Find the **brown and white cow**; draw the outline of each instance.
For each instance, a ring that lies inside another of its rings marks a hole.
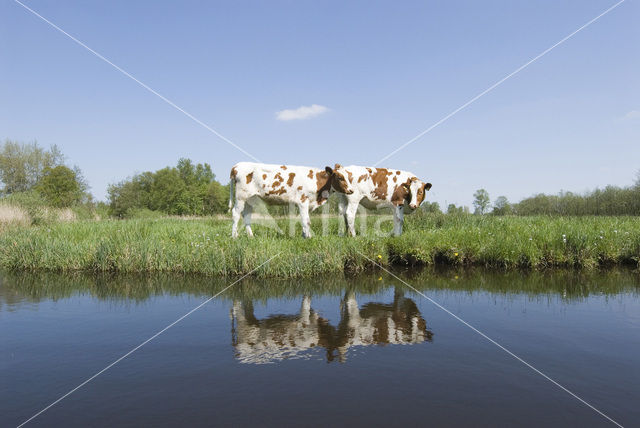
[[[339,206],[339,214],[344,217],[350,235],[355,237],[355,218],[359,204],[369,209],[380,208],[386,206],[393,208],[394,224],[393,234],[397,236],[401,234],[404,220],[404,213],[410,213],[419,207],[426,197],[426,192],[432,187],[431,183],[422,182],[412,172],[382,168],[355,166],[340,167],[337,163],[335,167],[345,171],[353,188],[353,193],[340,195]]]
[[[327,166],[324,170],[311,167],[240,162],[231,168],[230,196],[229,207],[232,211],[232,237],[238,237],[237,225],[242,214],[247,234],[252,237],[251,222],[252,205],[259,198],[269,204],[297,204],[301,217],[303,237],[311,237],[309,212],[324,204],[331,193],[335,191],[345,194],[349,194],[353,192],[345,172],[341,167],[333,169]]]
[[[308,352],[320,347],[325,349],[327,361],[346,361],[348,350],[353,347],[395,344],[416,344],[431,342],[434,334],[428,326],[417,305],[412,299],[404,297],[401,291],[396,289],[392,303],[369,302],[359,307],[354,291],[348,291],[340,304],[340,319],[338,325],[333,325],[311,307],[311,297],[303,296],[301,307],[298,314],[273,314],[260,320],[255,316],[252,302],[235,300],[231,310],[232,330],[232,343],[235,349],[235,357],[242,363],[262,364],[287,359],[308,358]]]

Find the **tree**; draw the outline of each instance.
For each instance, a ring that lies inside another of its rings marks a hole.
[[[490,200],[489,193],[484,189],[478,189],[474,194],[474,200],[473,204],[476,210],[475,212],[481,215],[485,213],[488,208],[490,204]]]
[[[75,165],[72,168],[75,175],[76,180],[79,186],[80,191],[81,195],[81,202],[86,203],[92,203],[93,197],[89,191],[90,187],[79,166]]]
[[[228,210],[229,190],[228,185],[223,185],[216,181],[212,181],[208,186],[205,200],[205,212],[210,213],[223,213]]]
[[[508,200],[506,196],[500,196],[495,200],[493,209],[492,214],[497,215],[507,215],[512,213],[512,209],[511,205]]]
[[[209,164],[194,164],[191,160],[182,158],[178,162],[176,167],[167,167],[154,172],[147,172],[139,174],[119,183],[110,185],[108,190],[110,205],[110,214],[125,218],[133,210],[142,208],[174,215],[202,215],[220,213],[227,211],[228,193],[228,188],[215,181],[215,177]]]
[[[468,209],[467,211],[463,206],[458,207],[454,204],[449,204],[447,208],[447,214],[452,215],[458,215],[467,213]]]
[[[46,169],[51,169],[64,164],[64,157],[60,150],[54,145],[48,150],[41,148],[36,142],[30,143],[20,143],[6,140],[0,149],[0,181],[3,185],[0,189],[0,193],[6,195],[18,192],[22,192],[30,190],[34,188],[43,175]]]
[[[163,212],[175,215],[188,214],[192,214],[189,203],[190,197],[188,188],[177,169],[168,167],[157,171],[154,175],[150,195],[150,204],[146,208]]]
[[[53,168],[45,168],[43,175],[35,187],[38,192],[43,196],[47,203],[55,207],[67,207],[79,202],[82,198],[83,193],[81,183],[79,182],[75,172],[71,169],[63,165],[60,165]]]
[[[544,194],[538,194],[531,197],[526,198],[519,202],[516,206],[516,211],[518,215],[540,215],[544,214],[548,215],[551,214],[552,208],[552,202],[551,197]]]
[[[123,181],[108,186],[109,210],[109,214],[119,217],[125,217],[133,210],[139,208],[145,208],[150,209],[150,192],[154,177],[152,172],[145,172]]]
[[[424,212],[431,213],[436,213],[441,214],[442,212],[438,203],[436,202],[430,202],[426,201],[422,204],[421,208]]]
[[[518,203],[513,205],[513,211],[519,215],[570,215],[574,216],[593,215],[640,215],[640,186],[626,187],[607,186],[603,189],[598,189],[582,194],[562,191],[556,195],[550,195],[540,194],[524,199]]]

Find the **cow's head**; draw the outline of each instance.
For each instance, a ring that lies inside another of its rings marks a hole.
[[[349,195],[354,193],[353,187],[350,179],[348,171],[339,164],[335,164],[334,168],[327,166],[325,168],[326,173],[329,175],[331,183],[332,190]]]
[[[425,183],[413,176],[408,182],[401,184],[408,190],[407,199],[408,204],[410,208],[414,210],[420,206],[426,197],[426,192],[432,187],[432,183]]]

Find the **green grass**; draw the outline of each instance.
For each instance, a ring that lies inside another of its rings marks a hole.
[[[264,226],[254,225],[255,239],[250,239],[243,235],[237,240],[230,239],[230,220],[214,218],[187,220],[169,218],[121,220],[83,221],[36,226],[7,228],[0,235],[0,268],[13,270],[83,271],[106,272],[162,272],[199,273],[207,275],[238,275],[250,272],[272,256],[279,255],[256,272],[256,276],[289,278],[310,276],[330,273],[359,272],[376,268],[368,257],[385,266],[398,265],[439,265],[542,269],[553,267],[572,267],[590,269],[601,266],[627,264],[637,267],[640,259],[640,220],[636,217],[496,217],[432,215],[413,215],[406,218],[404,234],[400,237],[379,237],[370,227],[365,235],[352,238],[337,236],[337,218],[330,219],[328,235],[305,239],[299,237],[300,228],[297,224],[294,238]],[[312,219],[312,227],[318,236],[322,229],[321,218]],[[288,231],[288,219],[277,219],[280,228]],[[391,221],[381,223],[385,232],[391,228]],[[369,216],[370,226],[379,218]]]

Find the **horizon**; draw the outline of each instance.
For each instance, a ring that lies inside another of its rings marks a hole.
[[[338,3],[307,4],[253,3],[252,8],[230,5],[154,3],[154,9],[121,1],[107,5],[70,2],[52,4],[35,1],[23,3],[201,121],[248,153],[268,163],[295,164],[321,167],[338,163],[370,166],[610,7],[616,2],[546,2],[541,4],[459,3],[447,5]],[[640,86],[637,82],[640,60],[636,54],[640,33],[634,19],[640,6],[626,1],[383,163],[382,167],[407,170],[434,185],[428,199],[444,208],[449,204],[472,207],[473,191],[484,187],[493,201],[500,195],[514,202],[539,193],[554,194],[564,190],[580,194],[610,185],[621,187],[632,185],[640,167]],[[0,112],[0,138],[25,143],[36,141],[44,148],[57,144],[71,165],[79,165],[96,200],[106,200],[107,186],[138,173],[175,165],[181,156],[198,163],[209,163],[222,184],[233,164],[252,159],[151,93],[13,1],[0,4],[2,24],[0,87],[5,101]]]

